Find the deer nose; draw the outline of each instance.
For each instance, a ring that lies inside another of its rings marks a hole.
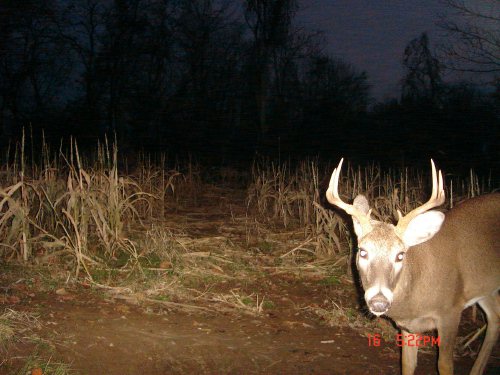
[[[367,303],[369,308],[372,313],[378,316],[383,314],[387,312],[390,307],[390,303],[385,296],[380,293],[376,295]]]

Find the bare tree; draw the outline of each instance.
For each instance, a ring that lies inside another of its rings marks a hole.
[[[423,32],[419,37],[412,40],[405,49],[404,53],[403,64],[406,70],[406,74],[403,79],[402,92],[402,101],[409,102],[415,103],[423,100],[429,103],[437,104],[442,88],[441,72],[442,68],[440,63],[430,50],[428,35]]]
[[[342,117],[347,114],[353,114],[366,111],[369,100],[369,89],[368,78],[366,72],[360,72],[347,62],[322,54],[318,54],[311,57],[308,65],[307,70],[303,84],[305,93],[306,101],[314,106],[310,114],[332,112],[327,118]]]
[[[369,87],[367,73],[358,70],[347,62],[320,53],[309,57],[303,73],[300,102],[297,106],[303,108],[303,115],[297,141],[306,143],[319,152],[326,152],[332,144],[341,145],[336,147],[353,147],[352,139],[359,139],[365,136],[362,130],[363,123],[362,119],[369,102]]]
[[[236,19],[230,3],[211,0],[181,0],[179,4],[179,14],[176,20],[176,34],[177,56],[180,67],[181,78],[178,86],[175,100],[183,108],[188,109],[182,113],[182,121],[189,123],[186,134],[191,142],[206,142],[220,137],[221,128],[228,125],[230,121],[223,112],[229,109],[229,102],[234,103],[235,90],[233,85],[235,77],[239,76],[241,48],[241,29],[240,24]]]
[[[439,26],[448,33],[450,42],[440,48],[448,60],[447,67],[454,70],[478,73],[489,73],[498,74],[500,70],[500,0],[442,0],[452,12],[448,15],[442,16]]]
[[[96,113],[99,99],[99,92],[97,78],[97,59],[100,48],[104,25],[103,15],[104,11],[103,1],[95,0],[72,0],[64,3],[62,14],[57,23],[58,27],[59,36],[76,56],[77,64],[83,68],[82,76],[83,90],[86,109],[90,115],[89,120],[93,121]]]
[[[181,75],[178,62],[176,45],[177,33],[176,17],[178,16],[179,8],[177,1],[169,0],[148,0],[141,3],[136,23],[132,25],[135,39],[130,42],[133,47],[133,54],[123,54],[121,62],[126,69],[122,70],[126,73],[124,85],[122,112],[127,113],[132,138],[138,141],[144,137],[161,142],[161,128],[165,126],[165,115],[168,115],[172,98],[176,91]],[[107,56],[103,54],[100,60],[106,60],[103,64],[108,72],[113,67],[109,64]],[[117,40],[118,44],[124,42]]]
[[[292,27],[292,21],[297,10],[297,4],[296,0],[246,0],[245,5],[245,20],[252,33],[252,49],[253,71],[257,110],[259,119],[260,131],[262,137],[268,130],[267,116],[270,85],[271,80],[270,76],[271,72],[273,52],[279,47],[287,45],[290,39]]]
[[[68,72],[68,60],[63,47],[55,35],[54,20],[57,13],[57,7],[54,1],[50,0],[43,1],[9,2],[4,2],[0,4],[0,66],[0,116],[4,121],[11,122],[18,126],[26,125],[29,121],[35,128],[39,122],[35,118],[41,119],[46,111],[58,104],[57,93],[66,77]]]

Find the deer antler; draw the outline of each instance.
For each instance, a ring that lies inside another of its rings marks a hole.
[[[338,165],[334,170],[331,177],[328,189],[326,193],[327,200],[332,204],[342,209],[358,221],[362,227],[363,233],[367,233],[371,231],[372,227],[370,221],[370,214],[371,210],[366,214],[352,205],[345,203],[340,197],[338,191],[338,185],[340,173],[344,159],[342,158]]]
[[[418,207],[411,211],[403,217],[400,210],[397,211],[399,218],[396,229],[400,234],[404,233],[410,221],[420,214],[425,212],[435,207],[439,206],[443,204],[445,200],[445,196],[443,186],[443,179],[441,171],[436,172],[436,168],[434,163],[432,159],[431,159],[433,187],[430,199],[424,204]]]

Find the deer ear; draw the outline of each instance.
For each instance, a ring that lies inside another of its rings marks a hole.
[[[357,195],[353,202],[353,206],[358,210],[365,214],[368,214],[370,210],[369,205],[367,198],[363,195]],[[363,233],[361,224],[360,223],[354,216],[353,218],[352,216],[354,229],[357,236],[359,238],[360,238],[367,233]]]
[[[444,222],[445,216],[442,212],[436,211],[428,211],[415,217],[408,225],[403,235],[403,241],[408,247],[417,245],[431,239],[440,229],[443,222]]]

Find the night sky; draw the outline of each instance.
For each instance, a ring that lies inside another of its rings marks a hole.
[[[417,37],[423,32],[428,32],[432,44],[443,42],[441,30],[436,26],[440,14],[446,13],[447,8],[437,0],[398,0],[384,1],[362,0],[302,0],[298,19],[309,29],[322,30],[326,41],[325,52],[351,63],[357,68],[368,73],[374,97],[379,100],[389,97],[398,96],[400,91],[399,83],[403,75],[402,62],[403,51],[408,42]]]

